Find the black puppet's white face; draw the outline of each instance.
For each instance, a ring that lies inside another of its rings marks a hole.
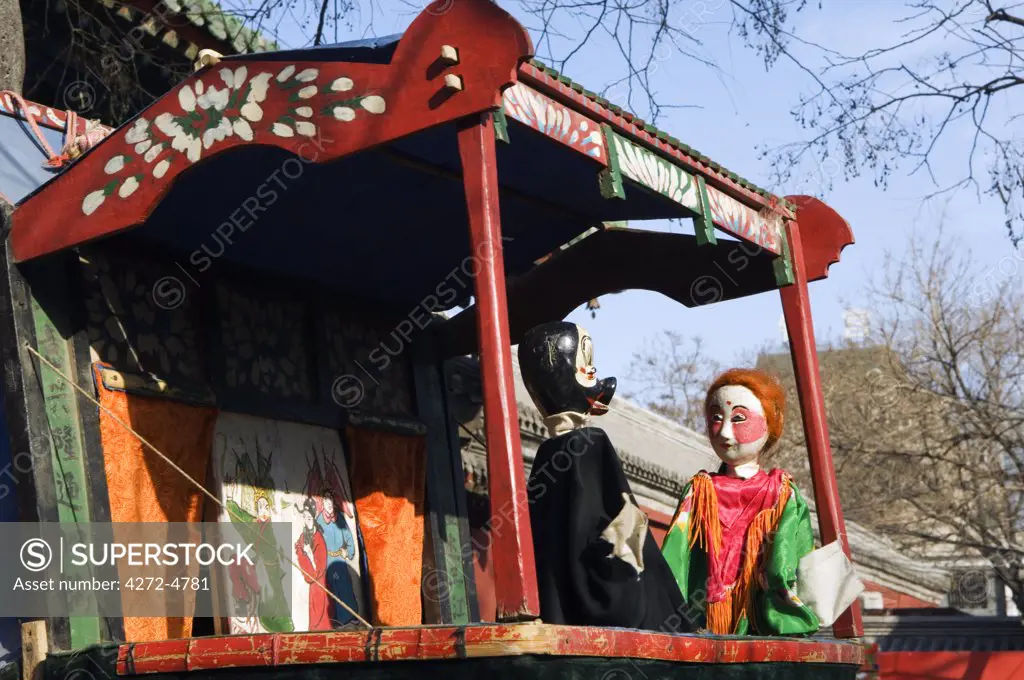
[[[580,385],[586,388],[590,388],[597,384],[597,371],[593,364],[593,358],[594,356],[592,339],[584,328],[577,326],[579,337],[575,359],[575,368],[576,366],[575,378]]]
[[[575,359],[575,379],[583,389],[589,405],[589,414],[594,415],[603,415],[609,411],[608,404],[615,390],[616,380],[612,378],[598,381],[597,370],[594,364],[594,350],[592,338],[585,329],[577,325],[578,337],[577,349]]]

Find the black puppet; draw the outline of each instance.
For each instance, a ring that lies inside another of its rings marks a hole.
[[[540,445],[532,468],[528,488],[542,620],[551,624],[590,625],[680,632],[679,623],[683,600],[674,578],[648,528],[647,519],[633,497],[618,456],[604,430],[586,425],[590,416],[606,413],[617,383],[614,378],[597,381],[591,339],[584,329],[570,322],[553,322],[530,329],[519,345],[518,354],[522,375],[529,394],[545,419],[551,438]]]

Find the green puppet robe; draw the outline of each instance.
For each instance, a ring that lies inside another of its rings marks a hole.
[[[797,567],[800,559],[815,548],[808,507],[794,484],[789,480],[790,494],[773,536],[766,537],[765,555],[753,584],[753,623],[744,616],[739,623],[735,634],[798,636],[813,634],[819,627],[818,617],[796,596]],[[692,480],[684,489],[679,508],[663,543],[662,552],[672,571],[686,603],[686,614],[697,629],[706,627],[705,599],[707,572],[707,554],[697,543],[690,547],[690,512],[683,518],[680,512],[692,490]]]

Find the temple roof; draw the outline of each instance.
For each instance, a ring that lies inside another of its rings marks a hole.
[[[124,20],[141,26],[152,36],[160,35],[162,41],[172,48],[179,49],[190,59],[194,59],[199,48],[211,45],[197,45],[187,40],[182,40],[175,28],[179,21],[186,22],[206,33],[222,45],[229,46],[238,54],[278,50],[279,46],[275,41],[268,39],[260,32],[247,27],[243,21],[222,8],[220,4],[211,0],[164,0],[151,10],[146,9],[153,3],[119,2],[112,0],[99,0],[107,9],[116,10],[117,15]]]

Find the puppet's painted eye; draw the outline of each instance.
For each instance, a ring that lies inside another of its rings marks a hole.
[[[732,422],[736,423],[745,422],[747,418],[744,414],[740,413],[735,413],[731,419]]]
[[[724,418],[722,414],[720,413],[714,413],[716,414],[712,414],[711,418],[712,422],[719,423],[723,422]]]

